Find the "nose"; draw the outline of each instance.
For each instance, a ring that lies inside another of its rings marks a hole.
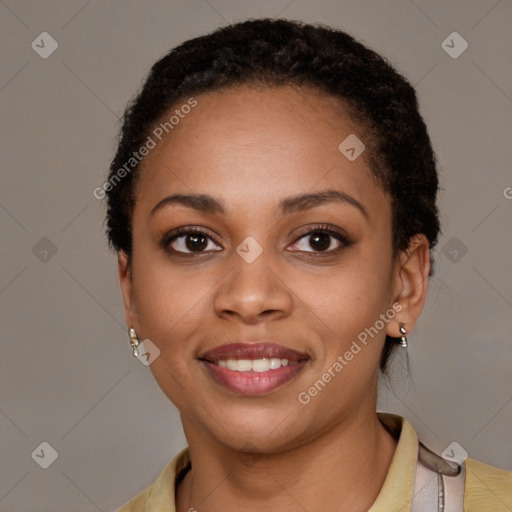
[[[281,319],[290,315],[293,303],[293,294],[281,277],[278,270],[266,256],[264,251],[255,261],[250,263],[246,262],[237,254],[233,254],[234,267],[222,281],[214,297],[214,306],[217,316],[226,319],[251,324],[257,324],[265,321]]]

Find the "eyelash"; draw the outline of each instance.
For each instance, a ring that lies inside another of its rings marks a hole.
[[[314,257],[332,256],[343,249],[351,246],[354,242],[342,231],[328,225],[318,225],[299,235],[291,245],[294,245],[302,239],[315,234],[326,234],[338,240],[341,244],[338,248],[325,251],[297,251],[308,254]],[[217,245],[221,245],[202,229],[190,226],[192,227],[178,227],[164,236],[160,244],[165,251],[171,252],[175,255],[184,256],[197,256],[207,254],[207,252],[201,251],[196,251],[186,252],[169,249],[169,245],[174,241],[190,234],[201,234],[213,241]],[[213,252],[221,252],[217,250]]]

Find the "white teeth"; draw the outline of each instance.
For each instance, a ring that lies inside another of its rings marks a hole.
[[[278,358],[271,358],[269,361],[269,368],[272,369],[277,369],[281,367],[281,360]],[[287,364],[289,362],[286,360],[282,360],[285,361],[286,361]]]
[[[290,362],[286,359],[272,358],[262,358],[253,360],[244,359],[236,360],[237,359],[220,360],[217,362],[218,366],[226,368],[230,370],[244,372],[250,371],[259,372],[265,372],[269,370],[274,370],[284,366],[297,364],[297,361]]]
[[[233,359],[228,359],[226,363],[227,368],[230,370],[238,370],[238,361]]]
[[[253,361],[252,364],[252,370],[256,372],[264,372],[269,370],[270,368],[270,362],[268,359],[262,358],[264,359],[258,359]]]
[[[252,361],[250,360],[238,360],[238,366],[237,370],[240,371],[250,371],[252,368]]]

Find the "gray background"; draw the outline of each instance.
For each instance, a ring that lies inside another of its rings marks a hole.
[[[107,249],[102,226],[105,205],[93,197],[92,190],[103,182],[114,148],[120,114],[152,63],[177,43],[232,21],[265,15],[324,22],[345,29],[383,54],[415,84],[439,160],[442,191],[440,201],[445,232],[436,251],[437,271],[431,282],[427,307],[410,340],[411,377],[406,376],[403,361],[395,361],[395,377],[381,388],[380,408],[405,415],[427,445],[440,453],[455,440],[475,459],[512,470],[511,432],[512,406],[510,322],[512,312],[510,215],[512,207],[512,143],[511,31],[512,7],[510,0],[434,1],[332,1],[278,0],[266,1],[203,0],[181,1],[30,1],[0,0],[1,65],[0,76],[1,140],[0,250],[1,372],[0,510],[5,511],[112,511],[149,484],[185,442],[178,414],[153,381],[150,370],[130,355],[116,273],[116,259]],[[60,44],[50,58],[42,59],[30,45],[45,30]],[[455,30],[470,44],[458,59],[451,58],[440,45]],[[49,469],[42,469],[30,455],[45,440],[59,453]]]

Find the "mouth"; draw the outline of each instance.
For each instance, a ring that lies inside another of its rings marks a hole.
[[[269,393],[289,382],[302,370],[309,360],[307,355],[280,345],[266,342],[256,343],[234,343],[220,346],[203,353],[198,359],[207,369],[210,376],[217,382],[235,393],[250,396],[255,396]]]

